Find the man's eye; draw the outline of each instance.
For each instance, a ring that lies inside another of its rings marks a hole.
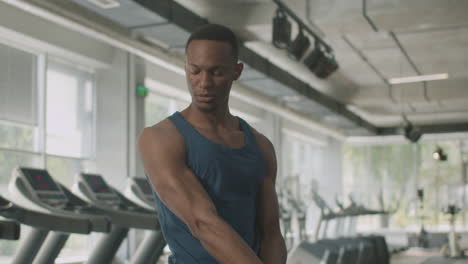
[[[195,68],[191,68],[190,71],[192,74],[197,74],[201,71],[199,69]]]
[[[220,70],[214,70],[213,73],[214,76],[223,76],[224,75],[224,71]]]

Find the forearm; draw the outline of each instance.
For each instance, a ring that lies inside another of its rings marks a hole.
[[[197,236],[203,246],[208,252],[214,258],[221,264],[260,264],[262,263],[258,257],[254,252],[244,241],[230,225],[226,223],[223,219],[217,217],[211,223],[201,223],[198,229]]]
[[[287,259],[287,251],[285,243],[283,238],[281,234],[277,234],[272,236],[267,237],[263,237],[261,245],[260,257],[263,263],[274,264],[285,264]]]

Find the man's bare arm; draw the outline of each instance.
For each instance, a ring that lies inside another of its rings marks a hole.
[[[279,222],[279,208],[275,185],[277,169],[277,163],[274,148],[271,142],[265,137],[263,135],[257,134],[257,140],[264,155],[267,167],[267,171],[258,195],[258,217],[257,222],[262,236],[261,245],[260,258],[264,263],[273,264],[282,264],[286,263],[287,255],[287,251],[283,237],[281,233]]]
[[[186,224],[193,236],[197,238],[210,255],[214,257],[219,263],[228,264],[262,263],[252,250],[235,231],[231,226],[218,216],[215,206],[201,184],[196,177],[191,169],[186,166],[185,149],[183,138],[169,120],[165,120],[155,126],[145,129],[140,136],[138,141],[141,158],[146,172],[159,197],[166,206],[170,210]]]

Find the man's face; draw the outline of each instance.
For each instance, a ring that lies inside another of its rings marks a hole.
[[[206,40],[192,40],[186,50],[186,62],[185,67],[187,82],[192,98],[192,104],[200,110],[204,112],[211,112],[222,107],[227,106],[230,89],[233,81],[238,79],[242,70],[243,66],[234,59],[232,48],[229,43],[220,41]]]

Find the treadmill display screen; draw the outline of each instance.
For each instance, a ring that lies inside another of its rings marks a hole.
[[[147,180],[142,178],[135,178],[135,181],[136,183],[146,196],[147,195],[153,195],[152,190]]]
[[[112,193],[111,189],[109,187],[102,177],[103,176],[98,175],[88,174],[84,174],[82,175],[87,184],[89,185],[93,192],[98,193]]]
[[[35,169],[28,169],[22,168],[21,170],[28,181],[33,188],[34,189],[40,191],[60,191],[59,187],[57,185],[53,180],[47,171],[43,170]]]

